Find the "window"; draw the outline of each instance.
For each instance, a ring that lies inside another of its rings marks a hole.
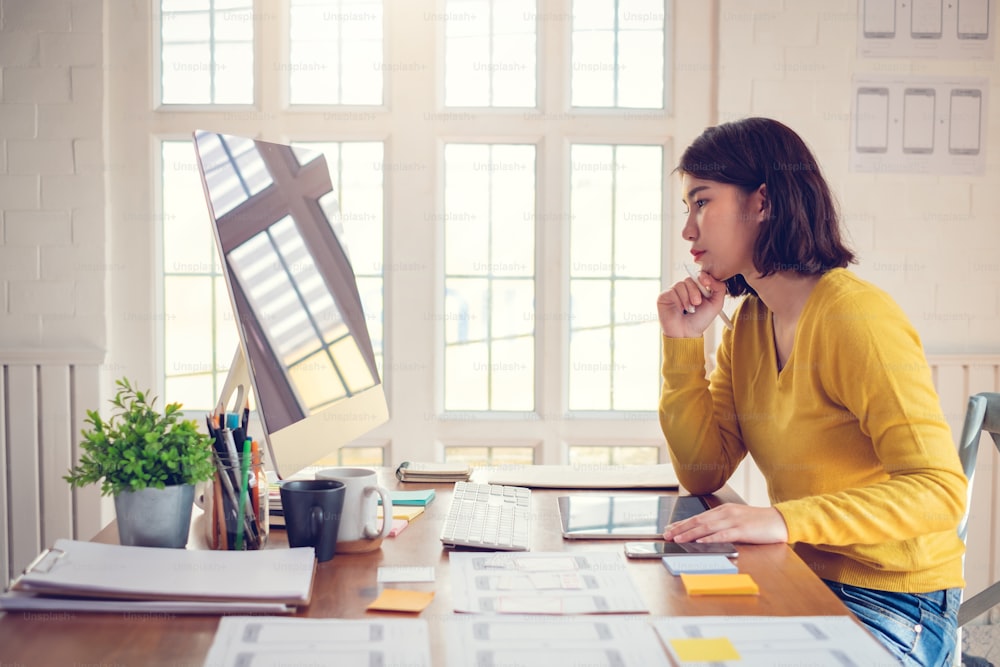
[[[190,141],[165,141],[160,144],[162,205],[160,219],[162,232],[163,366],[165,402],[180,402],[185,406],[206,410],[213,407],[222,387],[230,363],[239,344],[227,288],[222,274],[200,183],[193,146]]]
[[[287,73],[290,104],[343,105],[382,105],[383,21],[381,0],[291,0],[289,8],[289,55],[287,63],[276,63],[275,67]]]
[[[156,54],[148,72],[114,71],[130,88],[153,90],[159,106],[112,125],[115,164],[150,164],[150,172],[112,173],[112,211],[147,207],[155,222],[158,265],[140,278],[163,303],[154,341],[126,322],[112,323],[140,357],[155,346],[164,398],[198,412],[214,405],[237,341],[191,148],[191,129],[204,128],[323,152],[338,196],[320,203],[344,230],[389,400],[391,421],[331,457],[340,462],[460,459],[493,465],[573,462],[581,465],[663,461],[666,455],[655,413],[659,390],[660,344],[654,303],[659,290],[682,275],[671,241],[678,233],[666,212],[675,134],[693,135],[706,125],[713,80],[690,68],[671,71],[672,24],[711,34],[711,14],[700,6],[635,0],[562,0],[555,4],[521,0],[293,0],[278,4],[232,0],[150,0],[158,18],[153,36],[129,33],[111,41],[112,63],[149,51]],[[669,111],[673,86],[682,87],[691,102],[674,116]],[[710,61],[709,40],[684,54]],[[129,8],[112,3],[109,20],[128,18]],[[136,231],[123,217],[112,224],[126,236]],[[155,187],[149,195],[142,183],[152,174]],[[172,66],[199,61],[206,68]],[[264,181],[247,183],[251,194]]]
[[[536,0],[508,0],[501,2],[482,0],[448,0],[444,14],[445,28],[445,105],[453,107],[534,107],[536,99]]]
[[[251,0],[162,0],[159,14],[160,64],[159,99],[164,104],[250,104],[254,98],[254,43],[253,38],[254,14]]]
[[[570,328],[569,409],[574,410],[656,410],[659,372],[649,365],[649,343],[657,339],[659,329],[655,312],[650,310],[660,292],[661,243],[663,184],[662,146],[618,146],[577,144],[571,148],[570,223]]]
[[[660,0],[573,0],[571,100],[574,107],[617,107],[657,109],[664,107],[665,60],[664,56],[666,19],[665,4]]]
[[[444,155],[444,252],[445,410],[532,410],[534,406],[534,262],[534,146],[447,144]]]

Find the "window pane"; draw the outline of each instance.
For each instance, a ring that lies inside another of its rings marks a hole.
[[[445,106],[494,107],[534,107],[536,103],[536,4],[534,0],[447,0],[445,14]]]
[[[570,465],[586,465],[590,466],[605,465],[654,465],[658,463],[659,449],[654,446],[623,446],[619,445],[599,446],[588,446],[573,445],[568,448],[568,457]]]
[[[381,105],[383,100],[383,13],[381,0],[290,0],[289,61],[279,65],[288,71],[290,104],[330,104]]]
[[[217,394],[238,344],[228,293],[220,272],[212,229],[199,178],[192,143],[188,141],[165,141],[161,143],[162,233],[163,289],[164,317],[163,321],[165,386],[164,403],[181,402],[187,410],[210,410],[218,399]]]
[[[613,173],[615,169],[614,154],[611,146],[574,145],[571,150],[571,271],[570,276],[601,276],[607,274],[611,267],[615,195]]]
[[[579,107],[663,108],[664,81],[665,23],[664,4],[662,0],[573,0],[571,105]]]
[[[486,447],[462,446],[447,446],[444,451],[444,462],[459,463],[465,463],[474,467],[529,465],[534,463],[535,450],[531,447],[505,446]]]
[[[215,97],[212,101],[219,104],[232,104],[249,103],[253,99],[247,97],[248,89],[252,93],[252,88],[247,88],[247,82],[253,82],[253,45],[249,42],[241,43],[218,43],[215,50],[216,66],[219,72],[224,72],[225,76],[217,76],[215,82]]]
[[[577,107],[614,107],[616,96],[616,70],[615,35],[613,31],[603,30],[590,32],[582,32],[574,31],[572,39],[571,105]]]
[[[161,68],[160,97],[163,104],[249,104],[253,102],[254,90],[253,6],[250,0],[223,3],[219,0],[160,0],[160,48]]]
[[[570,410],[611,410],[611,383],[611,326],[606,326],[598,329],[586,330],[577,329],[574,325],[570,332],[569,399],[568,403]]]
[[[531,410],[534,406],[534,233],[535,147],[522,145],[450,144],[445,146],[444,278],[445,410]]]
[[[658,329],[654,303],[659,292],[662,230],[662,148],[658,146],[610,146],[576,145],[571,147],[570,240],[570,336],[569,405],[571,410],[653,410],[657,403],[660,370],[648,362],[648,350],[656,349]]]
[[[623,31],[620,35],[618,59],[618,101],[616,106],[631,108],[663,108],[663,75],[664,71],[663,52],[663,32]]]
[[[371,447],[345,446],[338,450],[337,455],[337,465],[346,466],[381,466],[385,465],[385,451],[383,447]]]

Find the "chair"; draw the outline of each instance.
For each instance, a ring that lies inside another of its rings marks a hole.
[[[958,446],[958,451],[964,473],[969,481],[966,511],[959,526],[958,533],[964,543],[966,540],[974,475],[978,456],[981,433],[985,431],[991,435],[995,444],[1000,452],[1000,393],[985,392],[970,396],[964,424]],[[1000,580],[991,585],[986,589],[961,603],[958,614],[958,628],[962,627],[969,621],[981,615],[1000,603]]]

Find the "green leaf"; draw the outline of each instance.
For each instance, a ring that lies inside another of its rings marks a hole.
[[[139,391],[126,377],[115,381],[117,392],[109,402],[115,408],[106,420],[95,410],[86,410],[85,429],[81,430],[80,455],[78,463],[67,471],[64,480],[75,487],[101,482],[101,494],[112,495],[127,490],[140,490],[149,486],[160,488],[167,484],[189,484],[210,479],[214,471],[212,456],[212,439],[198,431],[198,424],[192,420],[180,421],[180,403],[171,403],[160,414],[155,408],[156,397],[148,391]]]

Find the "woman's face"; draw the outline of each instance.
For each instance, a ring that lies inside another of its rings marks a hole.
[[[683,173],[681,181],[683,202],[685,206],[686,221],[682,232],[683,238],[692,243],[691,252],[695,262],[701,265],[702,269],[717,280],[723,281],[738,274],[751,277],[757,274],[753,264],[753,249],[760,223],[765,218],[766,192],[763,186],[748,195],[737,186],[698,178]]]

